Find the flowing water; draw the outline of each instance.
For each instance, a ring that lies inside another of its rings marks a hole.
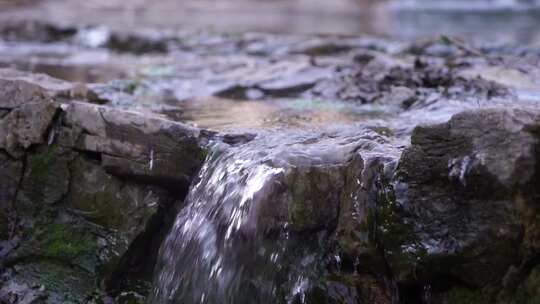
[[[332,253],[331,242],[327,232],[303,234],[290,227],[288,206],[289,194],[286,182],[292,171],[303,166],[340,165],[340,154],[350,152],[364,134],[373,134],[368,131],[360,132],[343,131],[338,128],[319,133],[314,130],[310,132],[268,133],[247,144],[236,147],[220,144],[214,144],[206,161],[191,189],[182,209],[177,216],[173,227],[161,247],[152,296],[152,303],[328,303],[356,303],[358,297],[353,288],[331,277],[339,271],[340,257]]]

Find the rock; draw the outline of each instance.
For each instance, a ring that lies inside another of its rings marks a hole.
[[[251,99],[253,90],[257,90],[265,94],[253,94],[260,98],[264,96],[281,97],[297,97],[302,93],[316,85],[317,82],[328,79],[332,76],[332,70],[328,68],[315,66],[310,62],[309,57],[298,55],[294,58],[285,60],[278,62],[270,61],[256,62],[256,67],[251,63],[238,71],[236,70],[229,72],[229,78],[234,81],[232,86],[230,85],[215,93],[215,95],[223,98],[238,99]]]
[[[14,282],[10,282],[4,286],[0,290],[0,301],[7,304],[16,304],[14,303],[22,304],[26,304],[39,303],[45,297],[42,291],[38,289],[33,289],[29,287],[25,284],[20,285]]]
[[[106,229],[114,231],[115,241],[107,245],[107,250],[121,256],[136,237],[144,231],[145,225],[152,215],[156,213],[161,200],[159,191],[148,186],[144,186],[122,181],[117,178],[106,173],[104,168],[94,161],[87,160],[80,156],[71,165],[73,174],[70,184],[70,190],[67,196],[68,206],[73,209],[85,219]]]
[[[537,218],[538,210],[537,204],[530,199],[538,196],[538,129],[540,125],[540,112],[516,109],[487,109],[456,114],[449,122],[432,126],[418,127],[413,131],[411,147],[406,149],[401,158],[396,173],[394,205],[399,221],[394,221],[391,226],[407,228],[402,238],[383,240],[388,261],[399,281],[426,280],[436,284],[437,278],[451,278],[478,290],[491,286],[491,292],[483,297],[493,296],[510,266],[519,262],[523,255],[534,254],[538,249],[536,241],[540,235]]]
[[[4,286],[32,286],[44,284],[45,292],[40,294],[48,303],[79,302],[103,284],[111,284],[111,277],[124,281],[126,272],[133,277],[148,279],[151,275],[159,242],[168,226],[167,213],[174,206],[173,201],[183,199],[192,180],[206,156],[204,145],[209,140],[197,130],[186,125],[138,113],[119,110],[88,103],[65,101],[57,91],[36,85],[42,80],[3,79],[0,72],[1,108],[6,112],[1,119],[0,140],[0,256],[1,274],[10,272]],[[15,295],[17,304],[32,298],[25,293]],[[7,297],[12,297],[14,291],[3,291]],[[115,286],[124,283],[114,282]],[[5,78],[21,76],[12,75]]]
[[[16,105],[22,102],[27,102],[34,98],[36,102],[42,99],[55,98],[64,100],[67,99],[86,100],[95,103],[102,103],[107,102],[97,94],[93,89],[82,83],[72,83],[54,78],[44,74],[25,72],[17,70],[4,68],[0,68],[0,78],[2,81],[2,88],[4,92],[0,94],[5,94],[5,101]]]
[[[0,153],[0,240],[7,240],[12,232],[13,224],[13,219],[10,218],[12,205],[14,202],[17,191],[21,178],[23,166],[22,162],[10,159],[7,155]],[[4,246],[0,245],[0,259],[4,252],[3,253]]]
[[[525,301],[529,301],[529,303],[534,303],[540,301],[540,266],[536,266],[536,267],[532,269],[526,279],[522,282],[517,291],[516,299],[522,299]]]
[[[35,41],[48,42],[65,40],[76,34],[76,28],[63,27],[46,22],[42,22],[34,20],[25,20],[9,19],[3,20],[0,24],[0,37],[5,40],[12,41]]]
[[[5,76],[6,70],[2,69],[2,76],[0,79],[0,108],[10,110],[27,103],[39,103],[44,100],[51,99],[44,89],[38,85],[24,80],[13,80]]]
[[[184,209],[178,213],[175,223],[161,247],[152,303],[159,303],[166,298],[172,298],[179,302],[200,298],[203,293],[211,302],[229,294],[234,302],[244,302],[246,293],[237,289],[238,282],[247,282],[255,276],[265,289],[251,288],[249,292],[263,303],[282,300],[285,296],[295,302],[303,298],[338,303],[342,301],[372,301],[376,303],[389,303],[391,294],[379,277],[370,275],[346,276],[354,271],[351,265],[342,273],[331,268],[332,261],[340,257],[339,253],[329,253],[322,248],[334,248],[333,233],[339,225],[346,206],[354,213],[358,177],[362,171],[362,158],[386,153],[394,148],[389,142],[369,128],[338,129],[320,133],[300,131],[283,134],[266,134],[241,145],[232,146],[217,144],[211,151],[186,200]],[[213,274],[213,263],[217,259],[223,267],[219,273]],[[218,282],[222,288],[214,290],[203,288]],[[275,276],[280,276],[283,268],[286,274],[282,281],[275,281]],[[270,294],[271,290],[279,290],[279,294]],[[192,287],[196,281],[200,287]],[[238,274],[231,279],[230,273]]]
[[[67,128],[76,129],[80,128],[82,132],[74,143],[73,136],[63,141],[68,144],[74,144],[74,148],[84,151],[101,154],[102,163],[107,172],[117,175],[129,177],[164,186],[169,186],[173,189],[186,189],[206,155],[199,144],[199,131],[186,125],[150,116],[83,103],[73,102],[66,109],[66,116],[65,123]],[[67,135],[71,131],[63,131]]]
[[[410,107],[416,100],[416,95],[415,91],[403,86],[396,86],[390,88],[390,92],[382,96],[379,102],[384,104],[388,104],[404,108]]]
[[[168,40],[164,37],[154,37],[151,35],[143,35],[136,33],[114,33],[109,35],[108,40],[107,38],[106,46],[111,49],[118,52],[127,52],[139,54],[150,53],[168,53]]]
[[[276,170],[283,170],[278,174],[273,174],[265,181],[261,191],[262,195],[256,198],[255,204],[259,213],[257,221],[262,227],[269,223],[278,223],[285,220],[292,231],[299,232],[327,230],[332,232],[338,225],[338,219],[342,214],[343,209],[346,204],[352,204],[351,197],[356,189],[358,176],[362,171],[362,150],[365,154],[393,153],[391,145],[384,139],[374,132],[368,129],[359,129],[353,134],[343,134],[337,133],[320,134],[318,138],[312,138],[290,145],[285,144],[281,147],[273,147],[273,152],[267,156],[267,161]],[[256,139],[246,145],[260,146],[261,142]],[[236,149],[249,150],[248,146],[244,145]],[[269,230],[267,226],[260,231]],[[275,217],[272,221],[269,217]]]
[[[20,153],[20,149],[28,149],[31,145],[42,144],[47,141],[46,134],[47,130],[51,127],[52,122],[57,112],[57,105],[49,102],[40,102],[38,103],[26,103],[13,110],[5,117],[0,121],[2,133],[0,133],[0,148],[5,150],[15,157]]]
[[[44,205],[52,205],[58,202],[67,194],[71,177],[70,175],[69,164],[73,156],[70,152],[55,146],[47,146],[39,149],[34,153],[28,156],[27,163],[23,180],[21,184],[17,208],[21,212],[26,210],[31,213],[36,211],[36,207],[44,207]]]

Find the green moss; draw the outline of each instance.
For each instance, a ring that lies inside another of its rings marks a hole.
[[[56,147],[52,146],[47,148],[46,150],[41,153],[31,156],[28,163],[29,169],[29,174],[27,177],[28,181],[33,185],[28,191],[30,199],[35,202],[43,200],[44,196],[42,184],[44,184],[52,170],[54,159]]]
[[[206,160],[208,156],[209,152],[210,151],[206,148],[201,148],[199,151],[198,158],[201,162]]]
[[[80,256],[92,253],[95,248],[95,242],[91,235],[77,231],[71,227],[65,224],[53,223],[44,232],[42,237],[43,253],[47,256],[49,256],[61,258],[74,259]]]
[[[22,194],[25,199],[26,203],[24,207],[28,214],[32,214],[39,210],[38,205],[41,207],[44,204],[53,204],[59,201],[67,191],[69,183],[68,154],[63,152],[61,149],[55,146],[41,147],[33,154],[29,156],[26,171],[23,182],[22,190]]]
[[[405,279],[426,260],[427,252],[416,235],[412,224],[405,219],[406,214],[396,201],[395,195],[392,187],[389,182],[383,179],[381,174],[381,178],[377,181],[379,190],[377,200],[377,207],[368,218],[368,225],[373,228],[370,229],[370,243],[376,242],[383,248],[386,258],[391,264],[396,273],[397,279]]]
[[[48,172],[47,170],[54,159],[54,156],[57,149],[55,145],[48,147],[42,152],[31,157],[29,164],[31,171],[34,176],[41,176],[46,175],[51,172]]]
[[[460,287],[451,289],[448,293],[447,304],[487,304],[488,302],[487,297],[483,296],[480,291],[472,290],[464,288],[458,288]]]

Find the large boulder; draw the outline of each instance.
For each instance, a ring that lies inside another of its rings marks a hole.
[[[435,125],[418,126],[414,129],[410,146],[399,155],[393,150],[376,154],[359,148],[356,162],[348,163],[350,178],[356,183],[345,183],[344,193],[352,198],[340,200],[338,221],[335,235],[343,261],[354,261],[356,271],[374,274],[385,279],[387,292],[400,301],[407,303],[422,303],[427,300],[436,303],[517,303],[526,296],[534,297],[534,284],[537,280],[537,271],[540,233],[537,201],[540,187],[539,144],[540,112],[533,109],[496,108],[468,111],[455,115],[447,122]]]
[[[62,84],[52,85],[49,79],[33,78],[31,74],[8,73],[3,69],[0,74],[0,108],[3,113],[0,118],[0,266],[0,282],[5,288],[0,289],[0,302],[12,303],[42,301],[47,303],[84,302],[95,296],[95,292],[102,287],[119,288],[121,284],[110,284],[112,278],[124,279],[127,270],[134,279],[150,277],[160,238],[167,229],[167,212],[174,206],[173,202],[183,199],[190,183],[207,155],[202,145],[206,141],[199,131],[186,125],[139,113],[117,110],[89,103],[69,101]]]
[[[456,295],[452,288],[466,288],[478,292],[477,296],[468,291],[467,296],[485,299],[486,302],[493,302],[498,294],[503,297],[506,291],[512,293],[522,278],[527,276],[531,267],[526,265],[538,257],[540,235],[537,199],[540,191],[539,148],[540,113],[534,110],[506,109],[499,108],[466,112],[456,115],[448,122],[437,125],[417,127],[413,133],[410,147],[405,150],[401,157],[393,185],[393,195],[389,202],[398,216],[391,223],[390,228],[402,227],[405,233],[381,241],[387,260],[396,280],[405,284],[432,285],[436,292],[450,289],[450,296]]]

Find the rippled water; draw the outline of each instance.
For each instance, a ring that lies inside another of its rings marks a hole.
[[[208,97],[186,101],[172,108],[159,110],[163,115],[176,120],[188,122],[200,127],[221,131],[239,129],[284,128],[301,128],[321,126],[349,124],[378,120],[383,120],[396,114],[400,109],[389,106],[379,105],[358,105],[337,101],[310,99],[285,99],[259,100],[235,100],[213,97]]]

